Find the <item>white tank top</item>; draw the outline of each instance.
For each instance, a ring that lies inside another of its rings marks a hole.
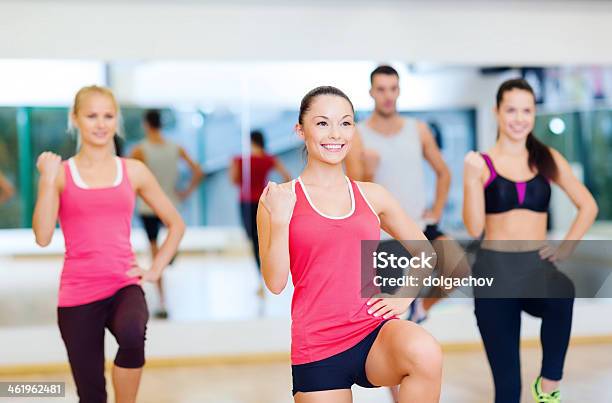
[[[151,142],[145,139],[141,144],[141,148],[143,152],[144,160],[145,165],[149,168],[159,183],[162,189],[176,207],[178,204],[178,198],[176,194],[176,186],[178,178],[178,166],[180,155],[179,150],[179,146],[171,142],[167,141],[161,144]],[[151,215],[155,213],[140,199],[138,201],[138,213],[146,215]]]
[[[381,158],[373,180],[384,187],[396,197],[405,211],[422,229],[426,228],[422,216],[426,208],[426,200],[423,167],[422,145],[417,127],[417,120],[410,118],[405,118],[403,127],[398,133],[391,135],[382,134],[367,126],[365,121],[359,123],[357,127],[362,138],[364,148],[376,151]]]

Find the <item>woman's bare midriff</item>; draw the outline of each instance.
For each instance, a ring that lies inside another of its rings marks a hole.
[[[546,239],[547,213],[534,212],[529,210],[517,209],[506,212],[487,215],[485,221],[485,237],[481,245],[483,249],[503,251],[531,251],[541,249],[546,243]]]

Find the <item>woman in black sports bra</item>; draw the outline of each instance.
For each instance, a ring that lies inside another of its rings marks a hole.
[[[496,403],[519,403],[521,394],[520,357],[519,353],[521,314],[522,310],[542,319],[541,335],[543,354],[540,376],[532,383],[532,394],[536,402],[557,403],[561,401],[558,387],[570,336],[573,306],[573,286],[556,268],[553,263],[568,256],[575,242],[563,242],[557,249],[546,244],[548,211],[552,182],[564,190],[579,211],[563,241],[580,240],[592,224],[597,214],[597,206],[591,194],[573,174],[569,164],[560,153],[538,141],[532,133],[535,121],[535,97],[532,89],[524,79],[513,79],[505,82],[499,87],[495,112],[499,128],[497,143],[486,153],[468,152],[464,166],[464,198],[463,219],[470,236],[479,237],[485,234],[473,268],[474,275],[492,275],[499,287],[475,293],[475,314],[494,379]]]

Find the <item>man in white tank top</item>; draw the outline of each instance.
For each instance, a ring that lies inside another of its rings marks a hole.
[[[425,235],[430,241],[451,240],[437,228],[449,193],[451,175],[433,135],[427,124],[416,119],[402,117],[397,110],[397,100],[400,94],[399,83],[399,75],[395,69],[390,66],[383,65],[376,68],[371,74],[371,86],[370,93],[375,103],[374,111],[368,119],[357,125],[357,133],[345,162],[347,175],[355,180],[371,181],[381,184],[396,197],[408,215],[420,225]],[[410,308],[408,319],[419,323],[426,319],[427,312],[440,298],[417,298]],[[423,158],[429,163],[436,176],[436,192],[433,206],[427,209],[423,168]],[[459,268],[459,261],[463,256],[463,251],[456,242],[445,242],[433,244],[445,249],[438,256],[458,256],[454,261]],[[389,236],[382,234],[381,239],[388,239],[380,243],[380,249],[399,256],[406,252],[399,242],[389,240]],[[397,401],[398,388],[391,388],[393,398]]]
[[[165,139],[161,131],[161,114],[159,110],[154,109],[145,111],[143,122],[146,138],[133,149],[131,157],[142,161],[151,171],[156,178],[163,191],[176,206],[193,192],[204,178],[204,174],[198,164],[192,160],[182,147]],[[157,239],[160,228],[163,223],[143,201],[139,199],[137,206],[138,213],[143,223],[149,241],[152,258],[156,256],[158,249]],[[192,171],[190,186],[183,190],[177,190],[178,172],[178,166],[180,158],[184,160]],[[159,318],[167,318],[167,313],[165,307],[161,277],[157,284],[160,297],[160,310],[154,314]]]
[[[403,118],[397,111],[397,100],[400,94],[399,83],[399,76],[396,70],[389,66],[380,66],[372,72],[370,94],[375,102],[375,109],[369,118],[358,125],[359,138],[353,145],[346,163],[347,172],[350,177],[379,183],[389,190],[400,202],[407,213],[426,231],[428,224],[437,224],[441,217],[450,187],[450,173],[430,129],[425,123],[412,118]],[[435,200],[432,207],[428,209],[426,203],[424,176],[422,165],[423,158],[429,163],[437,177]],[[438,232],[426,234],[430,240],[439,238],[442,234]]]
[[[371,85],[370,94],[375,102],[374,111],[369,118],[358,125],[358,136],[354,141],[346,162],[347,175],[357,180],[373,181],[382,185],[394,195],[411,218],[421,225],[423,232],[430,241],[449,239],[437,227],[447,200],[451,179],[450,172],[444,160],[433,135],[427,124],[412,118],[404,118],[397,112],[397,100],[400,93],[398,72],[391,67],[382,65],[376,68],[371,74]],[[426,202],[423,166],[423,158],[429,163],[436,175],[436,191],[435,200],[432,207],[427,209]],[[438,300],[429,297],[423,304],[419,300],[415,305],[417,311],[414,316],[417,320],[424,318],[426,310]],[[445,248],[452,243],[443,242]],[[457,244],[455,250],[461,251]]]

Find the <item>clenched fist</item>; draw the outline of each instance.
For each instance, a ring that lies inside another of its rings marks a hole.
[[[469,151],[466,155],[464,159],[464,181],[477,181],[481,176],[486,164],[483,158],[479,153],[473,151]]]
[[[271,221],[281,224],[289,224],[296,201],[296,197],[293,191],[289,188],[284,188],[276,183],[274,182],[269,182],[263,192],[262,199],[262,203],[271,215]]]
[[[38,156],[36,165],[41,177],[41,181],[44,180],[50,183],[54,182],[60,170],[62,160],[60,156],[51,152],[44,152]]]

